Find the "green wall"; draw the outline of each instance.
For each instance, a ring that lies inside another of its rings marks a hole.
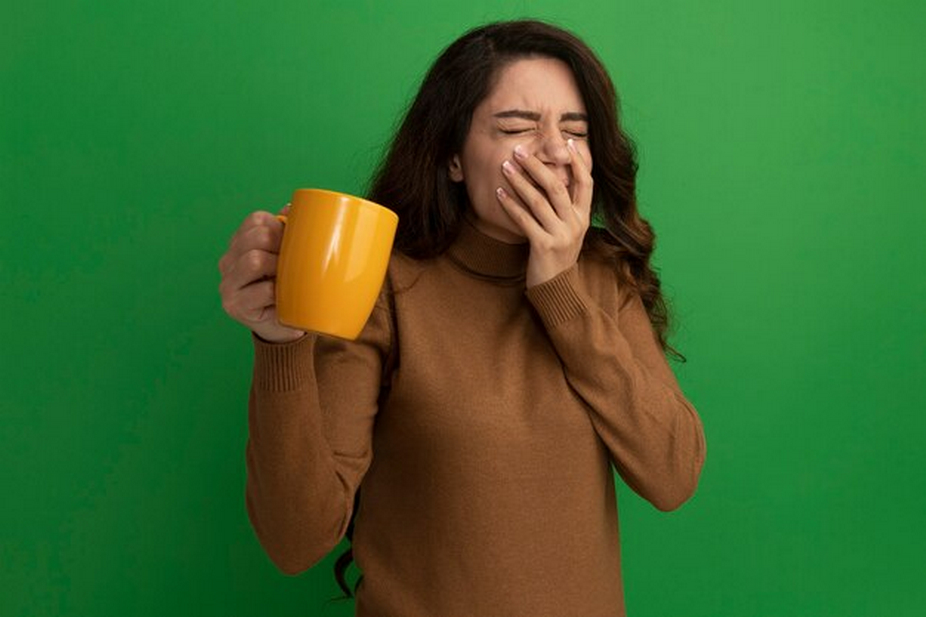
[[[715,617],[921,615],[926,602],[923,574],[926,471],[926,278],[923,274],[926,12],[923,3],[801,0],[778,2],[459,2],[447,8],[420,1],[344,3],[300,1],[3,2],[0,17],[0,274],[2,278],[0,425],[0,615],[350,615],[352,604],[324,604],[336,591],[329,560],[294,579],[278,573],[260,549],[244,510],[244,453],[251,347],[248,334],[219,308],[217,260],[246,212],[281,207],[296,186],[321,186],[358,193],[423,72],[441,48],[466,29],[485,20],[529,15],[552,19],[578,32],[601,54],[622,94],[627,128],[640,144],[640,207],[659,235],[655,259],[678,322],[674,343],[689,357],[676,374],[705,421],[709,452],[698,494],[679,511],[663,515],[619,483],[628,610],[633,617],[676,615]]]

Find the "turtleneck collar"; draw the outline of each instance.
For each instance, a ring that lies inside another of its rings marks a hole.
[[[465,216],[458,237],[445,254],[455,264],[466,272],[478,278],[497,282],[514,284],[525,280],[529,251],[529,243],[511,244],[500,241],[489,236],[478,230]]]

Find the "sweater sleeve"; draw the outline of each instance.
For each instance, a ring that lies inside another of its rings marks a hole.
[[[355,493],[371,462],[373,425],[383,384],[382,378],[391,345],[390,317],[381,296],[358,340],[352,342],[309,333],[293,343],[271,344],[252,334],[255,352],[253,377],[249,400],[249,433],[246,449],[246,505],[249,519],[263,548],[279,569],[294,575],[315,565],[342,540],[351,518]]]
[[[661,511],[677,509],[694,493],[705,457],[706,445],[701,421],[696,410],[683,394],[659,344],[640,296],[630,289],[621,294],[613,306],[600,306],[584,287],[578,264],[550,280],[527,290],[527,297],[537,311],[562,362],[567,381],[586,403],[592,424],[608,450],[616,469],[627,485]]]

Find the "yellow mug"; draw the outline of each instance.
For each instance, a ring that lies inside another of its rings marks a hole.
[[[278,217],[285,225],[277,267],[276,290],[277,317],[282,324],[302,330],[315,332],[350,340],[357,338],[370,316],[384,281],[399,217],[389,209],[367,200],[343,193],[319,189],[296,189],[293,194],[288,215]]]

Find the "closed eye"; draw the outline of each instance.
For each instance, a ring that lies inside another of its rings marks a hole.
[[[535,130],[532,128],[513,128],[511,129],[499,129],[502,134],[509,135],[519,135]],[[563,129],[563,134],[579,139],[584,139],[588,137],[588,132],[576,129],[571,130]]]

